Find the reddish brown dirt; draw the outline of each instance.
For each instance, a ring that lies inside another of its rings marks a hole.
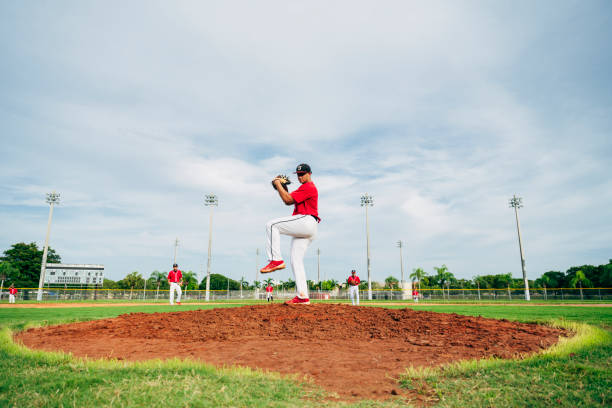
[[[20,333],[15,337],[27,346],[36,349],[65,351],[81,357],[138,360],[179,357],[198,360],[217,365],[238,365],[286,373],[307,375],[324,388],[338,393],[341,398],[382,398],[402,392],[395,380],[409,366],[434,366],[458,360],[490,357],[511,358],[539,351],[556,343],[559,337],[566,334],[563,330],[537,325],[467,316],[401,309],[391,309],[325,304],[305,306],[290,306],[274,304],[154,314],[137,313],[125,314],[115,318],[32,329]]]

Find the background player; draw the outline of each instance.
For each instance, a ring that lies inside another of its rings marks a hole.
[[[271,283],[270,282],[266,288],[266,298],[268,302],[273,301],[273,287]]]
[[[347,282],[349,286],[349,296],[351,300],[353,305],[359,305],[359,290],[360,278],[356,274],[356,270],[351,270],[351,275],[348,279]]]
[[[9,288],[9,303],[15,303],[15,297],[18,291],[17,290],[14,286],[14,284],[11,284]]]
[[[167,278],[170,285],[169,298],[171,306],[174,304],[174,294],[175,290],[178,294],[176,303],[179,305],[181,304],[181,299],[182,291],[181,286],[183,283],[182,276],[182,272],[178,269],[178,265],[173,263],[173,269],[169,273]]]
[[[311,167],[307,164],[299,164],[296,169],[298,180],[301,184],[299,188],[291,193],[285,191],[279,178],[274,179],[273,182],[280,197],[286,205],[295,205],[292,216],[279,218],[269,221],[266,226],[266,232],[267,236],[266,247],[269,264],[261,270],[261,273],[269,273],[286,267],[282,258],[280,246],[280,234],[292,236],[291,255],[291,264],[296,284],[297,296],[285,303],[292,304],[310,304],[303,260],[306,250],[316,235],[320,219],[318,215],[318,192],[311,178]]]

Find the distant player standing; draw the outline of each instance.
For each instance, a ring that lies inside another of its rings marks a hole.
[[[351,272],[351,277],[350,275],[347,281],[349,288],[349,296],[351,300],[353,305],[359,305],[359,290],[360,278],[356,274],[356,270],[353,269]]]
[[[265,288],[266,290],[266,297],[268,302],[273,301],[273,287],[271,284],[267,284],[269,285]]]
[[[17,290],[14,286],[14,284],[11,284],[9,288],[9,303],[15,303],[15,297],[18,291]]]
[[[297,174],[300,187],[291,193],[285,191],[279,178],[274,179],[273,182],[283,202],[287,205],[295,205],[292,216],[278,218],[267,222],[266,231],[267,236],[266,247],[269,264],[261,270],[261,273],[268,273],[285,268],[285,264],[282,258],[280,246],[280,234],[292,236],[291,255],[291,264],[296,284],[297,295],[286,304],[310,304],[303,260],[306,250],[316,235],[320,219],[318,215],[318,191],[311,179],[311,167],[307,164],[301,164],[297,166],[295,174]]]
[[[182,272],[178,269],[178,265],[173,263],[173,269],[169,273],[167,278],[170,285],[169,298],[170,304],[172,305],[174,304],[174,300],[175,290],[178,294],[176,304],[181,305],[181,299],[182,291],[181,286],[183,283],[182,276]]]

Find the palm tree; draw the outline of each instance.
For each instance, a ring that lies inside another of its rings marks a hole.
[[[186,293],[189,288],[189,285],[194,284],[195,284],[197,288],[197,278],[196,274],[192,271],[185,271],[187,272],[182,272],[182,279],[184,284],[185,292],[185,298],[187,293]]]
[[[440,286],[442,290],[443,296],[444,298],[444,285],[446,284],[449,290],[451,280],[454,276],[448,270],[447,266],[444,264],[440,267],[433,267],[436,271],[436,275],[435,277]]]
[[[552,280],[548,275],[544,274],[539,279],[543,287],[544,291],[545,300],[547,300],[547,287],[551,287]]]
[[[590,281],[586,277],[583,271],[579,269],[576,273],[576,275],[572,278],[570,282],[570,286],[575,288],[577,284],[579,285],[581,300],[583,300],[583,295],[582,284],[584,281],[584,284],[588,286],[592,285]]]
[[[143,281],[141,274],[136,271],[135,271],[125,276],[124,280],[126,283],[130,288],[130,296],[129,298],[131,301],[132,297],[132,292],[134,288],[135,287]]]
[[[422,268],[417,268],[412,270],[414,271],[408,276],[412,279],[413,283],[416,280],[418,282],[419,292],[421,291],[421,281],[425,276],[426,274]]]
[[[394,277],[392,276],[390,276],[385,279],[385,285],[389,287],[391,289],[393,289],[394,286],[397,286],[399,281]]]
[[[155,282],[157,286],[156,291],[156,299],[158,299],[159,289],[162,282],[167,278],[165,274],[156,270],[151,273],[150,278],[151,279]]]

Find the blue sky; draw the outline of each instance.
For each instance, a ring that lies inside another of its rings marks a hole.
[[[51,244],[67,263],[104,263],[107,276],[115,280],[134,270],[144,273],[171,268],[174,238],[179,237],[178,259],[182,269],[204,274],[208,241],[208,209],[203,206],[204,195],[214,191],[220,201],[213,223],[213,272],[254,280],[257,248],[263,250],[265,221],[290,213],[268,184],[276,173],[291,173],[299,162],[309,162],[320,193],[321,233],[305,257],[308,279],[316,279],[316,248],[321,248],[321,277],[343,279],[353,267],[365,277],[365,218],[359,197],[366,192],[374,196],[375,205],[370,211],[373,280],[381,281],[392,274],[399,278],[398,240],[405,241],[404,262],[407,271],[446,264],[457,277],[509,272],[520,278],[520,264],[514,217],[507,200],[515,193],[525,198],[520,215],[529,278],[575,265],[606,263],[612,256],[612,80],[611,24],[612,6],[606,1],[478,2],[335,2],[154,2],[35,1],[0,3],[0,129],[2,161],[0,165],[0,249],[19,241],[43,243],[48,212],[43,195],[57,189],[63,198],[54,215]],[[286,269],[276,276],[284,281],[292,273]]]

